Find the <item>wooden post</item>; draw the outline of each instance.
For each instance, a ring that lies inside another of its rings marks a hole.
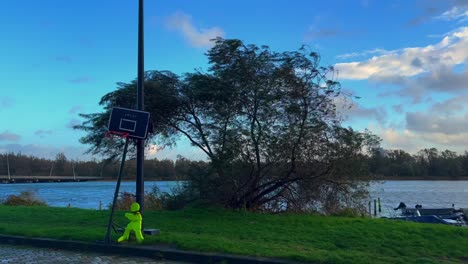
[[[378,212],[381,213],[381,201],[379,196],[378,201]]]
[[[10,172],[9,161],[8,157],[8,153],[6,153],[7,163],[8,178],[8,181],[11,181]]]
[[[76,177],[74,165],[74,163],[72,160],[71,164],[72,162],[72,167],[73,173],[74,181],[76,181]]]
[[[53,176],[52,175],[54,165],[53,161],[51,167],[49,177]]]
[[[374,217],[378,216],[377,215],[377,201],[378,200],[374,199]]]
[[[371,205],[371,201],[369,201],[368,204],[369,216],[371,217],[372,216]]]

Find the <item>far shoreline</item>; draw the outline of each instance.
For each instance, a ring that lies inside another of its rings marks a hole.
[[[466,178],[465,176],[453,178],[433,177],[428,176],[418,177],[401,176],[397,176],[393,177],[384,177],[378,178],[375,180],[387,181],[385,180],[399,181],[397,180],[406,181],[468,181],[468,175]]]

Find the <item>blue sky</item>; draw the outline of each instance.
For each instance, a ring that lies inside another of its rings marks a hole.
[[[334,65],[339,71],[338,80],[342,83],[345,93],[362,97],[354,101],[338,98],[336,102],[343,110],[344,125],[360,130],[367,128],[382,138],[384,148],[405,150],[411,153],[423,148],[436,147],[441,150],[449,149],[462,154],[468,147],[468,0],[437,0],[379,1],[375,0],[277,1],[169,1],[145,0],[145,70],[168,70],[178,73],[190,72],[195,68],[208,68],[204,54],[211,44],[208,40],[217,36],[240,39],[247,43],[266,45],[277,51],[295,50],[305,43],[322,55],[322,65]],[[10,151],[50,158],[63,151],[71,159],[88,159],[93,157],[82,153],[88,148],[77,141],[84,134],[70,127],[81,122],[78,113],[100,112],[98,101],[104,94],[113,90],[116,82],[129,82],[137,76],[137,0],[66,0],[16,0],[0,2],[0,121],[0,153]],[[158,151],[153,147],[147,151],[148,157],[173,158],[179,153],[189,158],[199,158],[199,152],[182,140],[176,148]],[[353,104],[353,108],[347,109],[348,104]]]

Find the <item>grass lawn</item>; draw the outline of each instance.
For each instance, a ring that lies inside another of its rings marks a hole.
[[[189,208],[179,211],[168,211],[144,212],[144,225],[149,228],[158,228],[162,233],[158,236],[145,236],[145,245],[170,245],[181,249],[289,259],[299,261],[325,263],[468,263],[468,228],[464,228],[441,225],[423,224],[377,219],[334,217],[326,217],[314,215],[284,214],[275,215],[241,212],[210,208]],[[5,234],[52,238],[69,240],[90,241],[103,240],[105,235],[109,211],[90,210],[71,208],[4,206],[0,206],[0,233]],[[127,223],[122,211],[116,211],[115,221],[123,226]],[[114,240],[119,236],[114,234]]]

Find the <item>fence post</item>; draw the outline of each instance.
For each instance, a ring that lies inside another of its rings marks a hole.
[[[381,201],[379,196],[378,201],[378,212],[381,213]]]
[[[374,199],[374,217],[378,216],[377,215],[377,201],[378,200]]]

